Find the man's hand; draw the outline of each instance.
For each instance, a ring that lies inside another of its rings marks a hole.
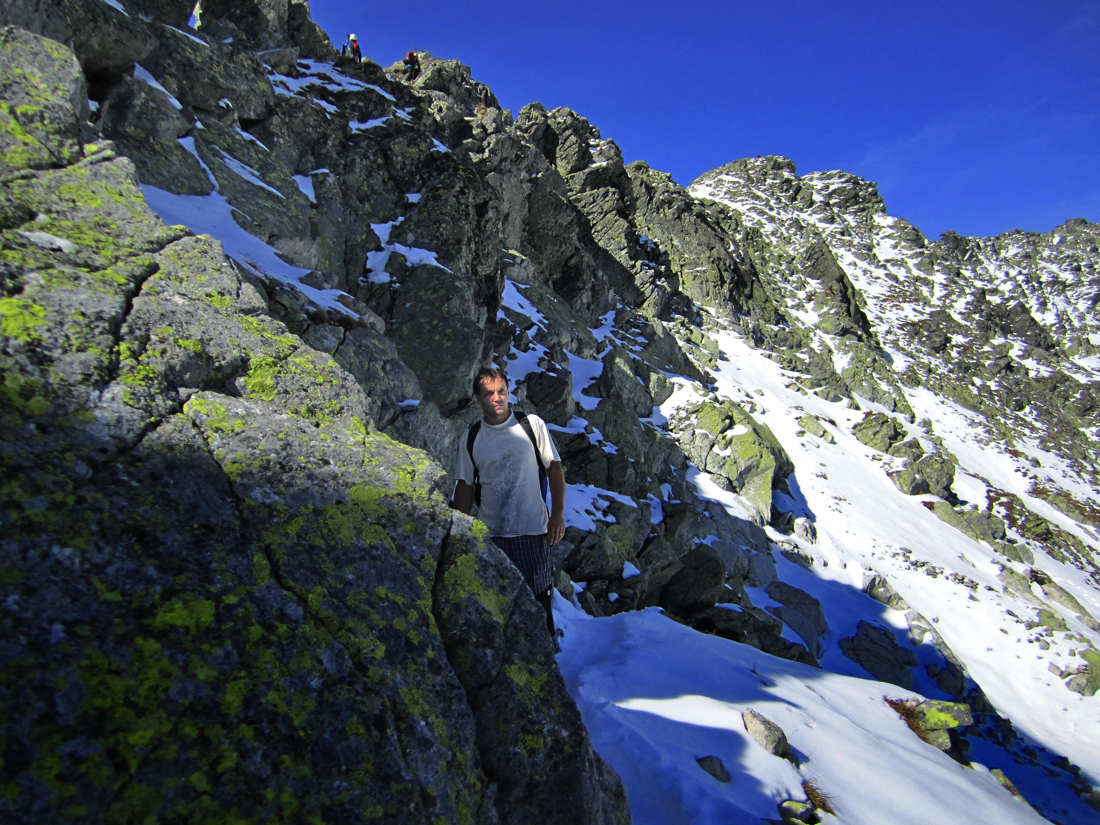
[[[474,499],[473,490],[472,486],[460,479],[457,483],[453,498],[450,504],[452,508],[469,515],[473,509]]]
[[[550,544],[554,545],[563,538],[565,530],[564,516],[559,513],[550,515],[548,526],[548,539]]]

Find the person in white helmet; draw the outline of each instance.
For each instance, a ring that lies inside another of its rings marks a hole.
[[[352,32],[348,37],[343,46],[341,52],[342,56],[352,56],[357,62],[361,62],[361,52],[356,35]]]

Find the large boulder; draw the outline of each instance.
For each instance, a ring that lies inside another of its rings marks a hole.
[[[283,47],[289,43],[288,30],[289,0],[202,0],[199,16],[199,29],[205,33],[209,33],[212,38],[223,39],[229,38],[238,39],[257,51]]]
[[[233,49],[231,45],[213,39],[208,43],[188,33],[165,27],[155,27],[155,48],[142,58],[141,65],[169,92],[183,105],[191,108],[195,113],[215,119],[224,115],[236,121],[252,122],[266,117],[273,110],[276,95],[268,75],[268,70],[257,56],[250,52]]]
[[[769,597],[780,603],[780,607],[770,606],[767,611],[779,618],[801,638],[810,652],[816,657],[820,657],[822,653],[822,640],[829,628],[820,602],[811,595],[800,589],[781,581],[776,581],[769,584],[765,590]]]
[[[681,559],[682,567],[671,578],[662,590],[660,604],[673,613],[686,615],[713,606],[723,594],[725,582],[725,566],[716,552],[708,546],[700,544],[695,546]]]
[[[841,640],[839,644],[844,655],[858,664],[877,680],[891,683],[906,689],[911,688],[912,678],[911,668],[917,664],[917,658],[912,651],[899,645],[893,634],[883,628],[862,620],[858,623],[857,634]]]
[[[691,619],[691,626],[702,632],[719,636],[754,647],[772,655],[817,667],[817,659],[803,645],[783,639],[784,623],[765,611],[747,604],[739,605],[722,603],[695,613]]]
[[[126,77],[113,86],[100,107],[99,126],[102,134],[113,141],[137,166],[140,178],[144,183],[175,194],[186,195],[206,195],[213,191],[215,183],[200,159],[180,142],[195,126],[182,113],[178,104],[163,90],[136,78]]]
[[[728,400],[700,402],[687,408],[676,423],[680,429],[679,438],[685,453],[696,465],[725,481],[731,491],[738,493],[750,503],[761,520],[766,523],[771,517],[772,493],[779,482],[793,471],[793,465],[780,443],[767,426],[759,423],[740,405]]]
[[[902,441],[906,434],[904,428],[891,416],[881,413],[869,413],[865,418],[853,427],[853,433],[863,443],[881,452],[887,452],[896,444]]]
[[[125,5],[128,10],[144,19],[154,19],[177,28],[183,28],[187,26],[195,10],[196,4],[195,0],[126,0]]]
[[[787,756],[790,752],[790,747],[784,731],[777,725],[769,719],[755,710],[750,708],[742,713],[742,718],[746,731],[755,742],[767,752],[772,755],[780,757]]]
[[[109,82],[150,56],[157,47],[156,30],[158,26],[146,22],[140,16],[127,13],[120,5],[89,0],[61,0],[56,4],[58,16],[67,19],[72,33],[71,46],[89,80],[94,84]]]
[[[16,28],[6,27],[0,30],[0,50],[4,55],[0,68],[0,172],[7,174],[24,169],[43,169],[71,164],[79,159],[81,126],[88,114],[87,88],[80,66],[71,52],[54,41]]]
[[[72,30],[67,16],[58,12],[57,0],[8,0],[0,9],[0,26],[14,26],[40,36],[71,46],[72,42]]]
[[[924,456],[915,462],[914,469],[926,482],[930,493],[946,500],[952,500],[954,496],[951,487],[954,480],[955,462],[941,451]]]

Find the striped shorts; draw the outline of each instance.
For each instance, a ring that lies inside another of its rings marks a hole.
[[[534,594],[545,593],[552,585],[552,576],[550,550],[550,545],[546,534],[505,537],[495,536],[490,538],[515,565]]]

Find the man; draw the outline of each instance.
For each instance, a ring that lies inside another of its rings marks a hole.
[[[459,443],[455,474],[457,479],[452,506],[466,514],[472,511],[476,492],[480,492],[478,517],[489,527],[491,539],[517,567],[547,614],[547,626],[556,642],[552,611],[552,576],[550,547],[561,539],[565,533],[564,504],[566,486],[559,455],[543,421],[535,415],[526,415],[530,435],[511,409],[507,378],[500,369],[485,368],[479,371],[473,382],[474,395],[483,415],[473,441],[471,454],[468,427]],[[540,465],[545,468],[551,496],[551,506],[548,513],[541,484]]]

